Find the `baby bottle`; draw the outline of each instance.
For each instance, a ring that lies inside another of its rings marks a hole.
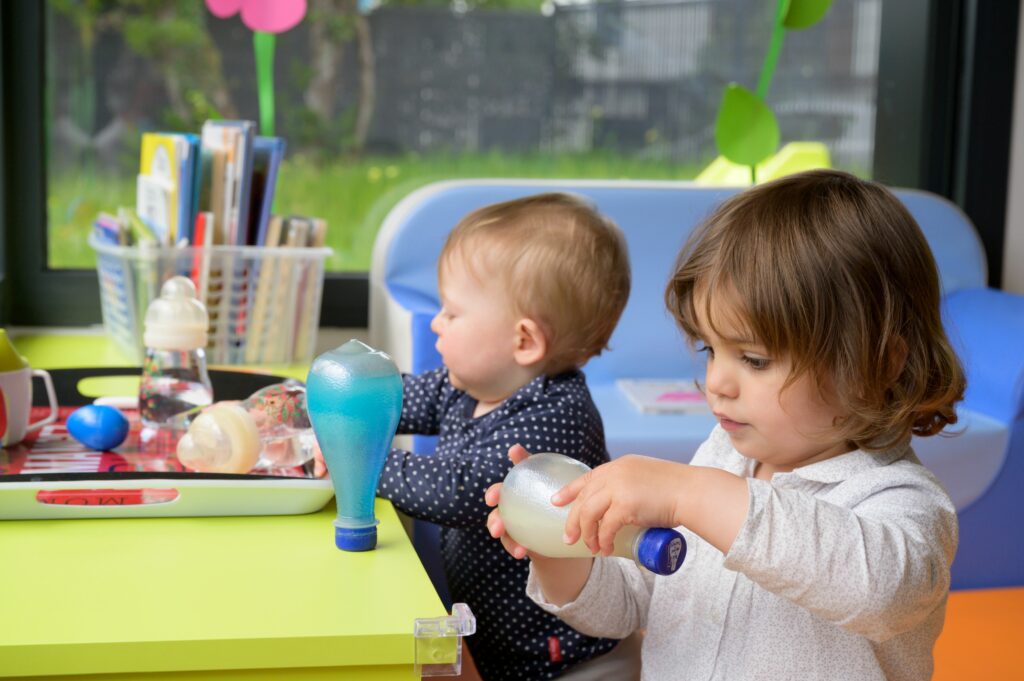
[[[208,317],[204,305],[196,298],[196,290],[190,279],[176,275],[163,284],[159,298],[150,303],[145,316],[144,344],[146,348],[142,371],[139,398],[140,419],[146,428],[163,428],[175,415],[209,405],[213,399],[212,386],[207,372],[204,348],[207,344]]]
[[[241,402],[218,402],[195,416],[184,435],[177,443],[177,457],[188,468],[201,472],[246,473],[255,468],[290,468],[303,465],[313,458],[316,445],[306,406],[306,389],[300,382],[290,380],[263,388]]]
[[[309,416],[336,492],[337,516],[335,522],[335,544],[340,550],[363,551],[375,548],[377,536],[374,502],[378,482],[401,416],[403,384],[397,368],[389,356],[356,340],[351,341],[314,359],[307,380]]]
[[[555,492],[590,470],[586,464],[566,456],[554,453],[539,453],[531,456],[511,469],[504,479],[500,494],[499,511],[508,535],[517,542],[532,551],[548,557],[591,557],[592,553],[581,540],[571,545],[565,544],[562,538],[570,506],[555,507],[550,500]],[[638,564],[658,575],[672,575],[682,564],[686,551],[685,540],[679,532],[668,528],[645,529],[634,526],[623,526],[615,536],[613,555],[635,559]]]

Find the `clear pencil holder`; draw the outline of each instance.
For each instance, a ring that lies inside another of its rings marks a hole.
[[[308,364],[312,361],[319,322],[325,259],[334,252],[329,248],[275,248],[244,246],[189,247],[121,246],[102,243],[90,234],[89,244],[97,253],[97,270],[104,327],[115,343],[126,354],[141,363],[143,355],[143,320],[150,301],[157,297],[163,282],[176,274],[191,278],[209,315],[209,344],[205,350],[210,364]]]

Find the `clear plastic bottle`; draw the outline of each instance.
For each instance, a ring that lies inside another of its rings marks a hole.
[[[305,387],[299,381],[287,381],[265,387],[241,402],[219,402],[195,415],[184,436],[177,443],[177,456],[186,467],[201,472],[246,473],[253,469],[289,468],[303,465],[312,459],[316,450],[316,440],[308,416]]]
[[[562,539],[570,506],[555,507],[550,500],[553,494],[573,480],[588,472],[591,468],[577,460],[557,453],[538,453],[512,468],[505,478],[500,493],[499,511],[508,535],[518,543],[541,555],[552,557],[591,557],[592,553],[581,540],[569,546]],[[674,573],[685,559],[686,544],[682,535],[674,529],[625,526],[616,534],[613,555],[630,558],[655,574],[666,575]]]
[[[144,344],[146,349],[143,363],[139,397],[140,418],[145,428],[158,429],[166,427],[176,415],[210,405],[213,400],[213,391],[207,370],[205,356],[208,334],[208,317],[204,305],[197,299],[195,285],[187,277],[175,276],[166,281],[161,288],[160,297],[150,303],[145,316]]]

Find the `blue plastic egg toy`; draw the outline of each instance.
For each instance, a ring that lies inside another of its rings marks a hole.
[[[103,451],[115,448],[124,441],[129,431],[129,420],[114,406],[90,404],[80,408],[71,413],[67,419],[66,426],[68,431],[77,441],[94,450]]]

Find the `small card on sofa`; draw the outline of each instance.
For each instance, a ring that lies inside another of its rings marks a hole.
[[[646,412],[679,413],[708,412],[709,408],[703,393],[698,389],[695,379],[618,379],[616,383],[618,387],[629,399],[637,409]]]

